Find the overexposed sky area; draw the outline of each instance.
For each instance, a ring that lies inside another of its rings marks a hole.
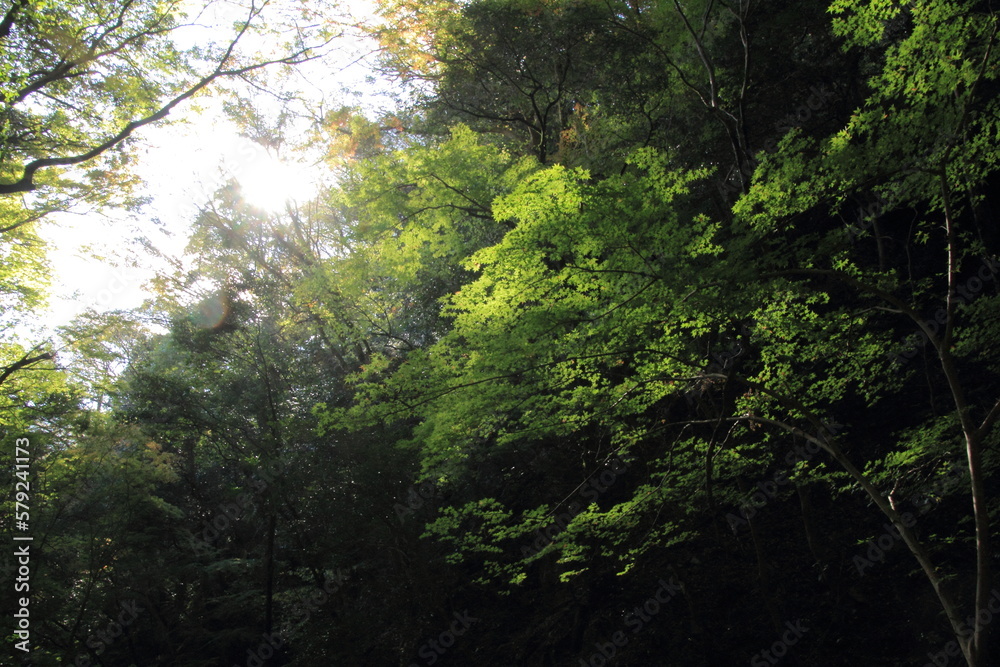
[[[251,202],[270,211],[281,211],[287,198],[302,202],[316,193],[323,168],[309,164],[309,157],[298,154],[276,155],[242,136],[223,113],[221,98],[208,95],[182,105],[172,113],[167,122],[143,128],[135,134],[141,145],[137,171],[147,184],[142,193],[152,197],[152,203],[136,216],[117,211],[54,215],[40,231],[50,244],[49,258],[54,272],[49,311],[42,319],[47,329],[67,323],[76,315],[91,307],[100,311],[138,307],[147,296],[143,287],[157,269],[168,270],[165,262],[146,252],[136,240],[145,236],[161,253],[178,258],[186,247],[189,225],[213,192],[235,176]],[[369,44],[346,38],[337,41],[328,57],[299,66],[295,78],[304,92],[330,108],[345,105],[377,106],[387,91],[372,83],[368,58],[362,57],[373,49]],[[350,8],[355,17],[371,16],[370,5],[353,1]],[[223,5],[239,13],[241,3]]]

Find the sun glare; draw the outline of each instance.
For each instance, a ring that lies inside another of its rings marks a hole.
[[[51,307],[42,318],[44,326],[51,328],[66,323],[86,308],[104,310],[136,308],[148,295],[146,283],[155,271],[170,272],[183,255],[192,224],[206,204],[235,177],[247,202],[270,214],[280,214],[291,201],[302,205],[316,196],[330,177],[321,167],[291,159],[281,160],[263,146],[240,134],[240,129],[227,117],[223,95],[203,95],[173,111],[170,123],[144,127],[134,135],[146,145],[138,151],[137,173],[145,181],[141,192],[150,202],[139,215],[112,211],[52,215],[59,224],[42,226],[40,232],[52,248],[53,282]],[[337,42],[342,48],[320,59],[295,67],[319,101],[332,90],[364,91],[361,106],[376,109],[388,98],[387,88],[372,88],[370,63],[360,55],[371,50],[367,41],[346,36]],[[222,28],[245,14],[244,3],[210,4],[212,8],[175,35],[179,48],[202,47]],[[351,0],[345,5],[361,20],[374,14],[373,0]],[[261,44],[246,36],[243,44],[248,53]],[[114,232],[96,229],[106,218]],[[196,15],[205,3],[188,3]],[[300,134],[293,129],[288,138],[294,141]],[[143,249],[148,246],[156,249],[155,257]],[[229,7],[239,14],[233,19]],[[140,238],[142,247],[133,243]]]
[[[288,203],[304,202],[315,196],[317,188],[313,171],[306,165],[288,162],[269,154],[262,154],[251,162],[241,165],[239,169],[233,169],[236,178],[240,184],[243,196],[249,203],[270,213],[283,211]]]

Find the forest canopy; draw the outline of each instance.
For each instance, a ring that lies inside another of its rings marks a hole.
[[[998,665],[998,440],[1000,436],[1000,66],[997,10],[984,1],[780,0],[385,0],[361,7],[277,0],[239,2],[16,0],[0,4],[0,438],[3,443],[4,612],[10,620],[0,661],[12,665],[584,665]],[[214,181],[181,226],[187,250],[176,258],[148,237],[137,246],[152,268],[141,306],[88,309],[53,329],[41,315],[57,290],[46,233],[66,214],[122,212],[153,220],[156,185],[140,165],[169,127],[225,120],[255,152],[308,159],[311,190],[297,189],[277,159],[254,181],[238,166]],[[343,55],[361,44],[369,78],[348,85]]]

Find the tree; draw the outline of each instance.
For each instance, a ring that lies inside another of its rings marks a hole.
[[[2,173],[7,182],[0,184],[0,194],[24,193],[37,189],[36,175],[51,168],[72,166],[89,161],[122,144],[139,128],[166,118],[173,109],[218,80],[243,77],[268,66],[297,64],[318,57],[332,38],[320,32],[314,44],[304,42],[314,36],[300,31],[289,51],[278,57],[249,62],[237,49],[249,32],[253,31],[269,2],[251,3],[228,45],[180,51],[172,38],[187,18],[176,2],[124,2],[108,4],[83,3],[62,7],[39,7],[26,2],[14,2],[3,20],[2,38],[4,71],[4,121]]]
[[[784,651],[790,664],[940,664],[959,654],[971,666],[991,665],[992,527],[998,505],[1000,241],[994,218],[999,190],[997,17],[984,2],[923,0],[907,5],[850,0],[829,3],[681,2],[481,2],[416,5],[405,1],[386,6],[385,62],[417,85],[419,104],[367,118],[353,106],[316,115],[309,139],[321,141],[336,176],[318,200],[268,212],[252,206],[236,181],[222,187],[197,215],[187,259],[155,281],[157,293],[143,313],[163,327],[154,335],[121,314],[78,321],[65,372],[28,373],[44,350],[10,349],[8,438],[34,418],[42,453],[51,548],[60,562],[45,592],[45,656],[62,656],[127,596],[141,591],[149,614],[135,626],[149,642],[109,646],[107,661],[246,662],[267,632],[279,633],[274,663],[408,664],[412,661],[496,664],[764,664]],[[283,116],[270,122],[246,98],[232,105],[251,137],[273,147],[290,142]],[[12,278],[0,284],[13,303],[28,303],[35,293]],[[458,642],[460,617],[483,622]],[[886,641],[887,624],[905,638]]]
[[[797,212],[813,211],[830,201],[835,206],[851,194],[876,193],[880,203],[847,231],[875,244],[875,261],[866,262],[837,243],[831,261],[816,265],[794,260],[777,272],[791,279],[824,281],[820,293],[847,288],[860,301],[907,318],[928,348],[927,362],[940,364],[932,382],[953,402],[953,428],[927,451],[921,440],[901,441],[905,455],[885,457],[897,485],[906,482],[906,469],[928,456],[953,456],[954,436],[960,434],[969,475],[977,562],[969,618],[977,617],[993,592],[992,551],[984,442],[995,437],[995,422],[1000,413],[1000,398],[973,389],[990,383],[975,367],[994,367],[982,316],[995,297],[987,296],[975,304],[962,288],[972,280],[993,279],[996,243],[981,217],[982,189],[1000,165],[1000,156],[982,140],[997,131],[995,111],[998,103],[991,84],[997,79],[997,15],[972,3],[921,2],[905,12],[899,7],[884,13],[865,3],[836,2],[834,28],[850,46],[883,47],[876,72],[868,82],[866,105],[854,113],[844,129],[820,143],[792,136],[787,137],[777,160],[766,160],[758,173],[759,182],[737,208],[754,224],[785,219]],[[852,473],[880,509],[896,525],[936,592],[968,665],[989,664],[986,636],[990,629],[977,623],[968,628],[957,599],[910,528],[902,525],[891,493],[887,497],[853,469]],[[917,211],[916,226],[907,234],[890,215],[908,206]],[[935,432],[934,417],[921,426],[924,435]],[[905,19],[909,29],[892,33],[891,28]],[[895,360],[904,364],[916,354],[909,350]],[[797,164],[790,151],[811,156]],[[931,321],[920,315],[940,305]],[[827,240],[844,230],[828,231]],[[835,449],[830,453],[847,464]]]
[[[684,545],[692,536],[681,513],[651,527],[657,503],[693,496],[705,499],[716,521],[720,499],[731,502],[748,492],[739,479],[770,474],[783,461],[780,436],[789,433],[828,455],[830,464],[809,457],[796,464],[796,484],[857,485],[883,514],[922,566],[968,665],[989,664],[986,637],[990,627],[974,623],[992,589],[988,471],[983,442],[996,437],[996,382],[989,324],[994,298],[963,296],[962,287],[992,280],[996,239],[987,222],[987,184],[996,178],[997,155],[984,138],[995,135],[996,16],[975,4],[928,2],[884,14],[874,4],[834,2],[835,29],[849,48],[869,48],[864,103],[840,131],[815,137],[793,127],[773,153],[739,163],[743,171],[760,162],[733,212],[734,225],[714,224],[695,194],[710,171],[676,169],[671,154],[635,153],[633,171],[593,183],[589,173],[555,168],[530,176],[494,206],[494,214],[515,224],[499,243],[470,256],[464,266],[480,273],[446,301],[454,325],[437,344],[398,363],[376,363],[358,378],[360,403],[353,411],[329,413],[329,424],[345,418],[386,419],[401,415],[416,422],[412,440],[424,453],[424,474],[436,480],[460,480],[481,455],[495,460],[531,442],[577,439],[584,452],[597,447],[581,434],[605,433],[613,453],[642,462],[648,482],[630,485],[630,499],[614,492],[586,511],[572,510],[558,541],[515,556],[516,540],[551,523],[557,509],[482,495],[448,510],[431,529],[485,559],[490,576],[523,583],[521,566],[557,551],[567,577],[596,552],[621,559],[630,567],[649,547]],[[925,470],[940,471],[956,458],[963,451],[970,478],[972,531],[955,537],[974,541],[975,577],[962,577],[963,556],[939,541],[932,549],[953,564],[954,575],[973,595],[955,594],[902,508],[928,481]],[[928,368],[928,405],[895,425],[879,421],[880,411],[905,404],[921,393],[919,379],[895,368],[902,330],[889,314],[908,316],[940,370]],[[879,203],[845,227],[846,202],[867,197]],[[765,605],[780,628],[773,581],[760,574]],[[627,550],[619,548],[622,533],[644,536]],[[676,434],[668,452],[658,445],[663,432]],[[684,25],[700,52],[699,30]],[[862,434],[873,428],[886,439],[870,440]],[[737,135],[732,144],[745,154],[749,149]]]
[[[0,383],[12,383],[27,370],[49,368],[56,355],[50,343],[24,344],[19,340],[29,335],[30,313],[44,307],[48,275],[44,246],[35,232],[38,224],[51,212],[69,210],[78,205],[137,207],[143,199],[132,195],[136,180],[129,170],[132,155],[125,149],[135,130],[166,118],[177,106],[219,81],[249,78],[266,67],[295,65],[321,56],[333,37],[328,23],[283,31],[276,20],[267,28],[275,41],[291,39],[277,56],[256,58],[242,50],[247,37],[258,30],[270,2],[251,3],[237,22],[230,40],[181,50],[173,38],[202,19],[214,6],[210,3],[191,19],[176,1],[41,3],[15,1],[10,4],[0,21],[0,277],[0,306],[4,320],[0,343]],[[103,157],[102,164],[83,173],[64,172],[60,169],[82,165]]]
[[[406,80],[419,80],[426,85],[424,106],[430,126],[462,122],[477,130],[506,137],[512,147],[533,154],[542,164],[563,156],[582,115],[616,114],[621,127],[608,124],[623,135],[619,140],[639,141],[625,117],[631,113],[649,118],[647,141],[661,120],[658,96],[666,84],[661,69],[646,62],[649,46],[616,29],[608,20],[611,8],[596,3],[565,3],[545,4],[501,1],[434,5],[432,11],[411,3],[388,4],[382,11],[394,25],[405,24],[409,29],[384,29],[378,34],[383,45],[383,66]],[[617,146],[608,146],[608,153],[618,153]]]

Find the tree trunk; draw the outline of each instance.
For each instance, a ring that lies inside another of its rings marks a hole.
[[[274,547],[276,527],[276,518],[273,513],[269,516],[268,523],[268,529],[265,559],[265,634],[271,635],[273,627],[273,592],[274,570]]]

